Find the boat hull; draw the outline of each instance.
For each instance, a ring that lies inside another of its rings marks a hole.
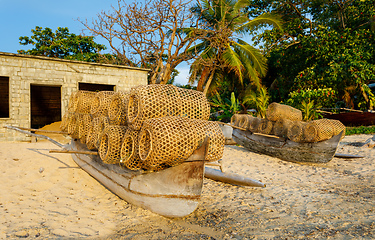
[[[188,215],[194,211],[198,205],[203,186],[204,166],[204,161],[197,161],[197,160],[185,162],[177,166],[156,172],[134,171],[129,170],[116,165],[103,163],[97,155],[90,155],[75,153],[72,156],[73,160],[84,170],[106,187],[121,198],[130,203],[167,217],[183,217]],[[87,150],[86,145],[82,144],[78,141],[72,140],[71,145],[72,150]]]
[[[344,112],[346,113],[332,114],[325,114],[324,116],[325,118],[338,120],[344,124],[346,126],[366,126],[375,125],[375,113],[367,112]]]
[[[343,133],[335,136],[328,140],[314,143],[297,143],[284,138],[255,134],[247,130],[233,129],[233,140],[247,149],[253,152],[264,154],[287,161],[296,162],[325,163],[330,161],[334,156],[336,152],[338,144]]]

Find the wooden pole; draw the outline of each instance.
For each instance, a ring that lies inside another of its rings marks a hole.
[[[70,150],[64,149],[66,150],[50,150],[49,153],[70,153],[68,154],[75,153],[81,154],[94,155],[99,155],[98,152],[92,151],[84,151]]]
[[[227,183],[245,186],[262,187],[266,187],[266,184],[262,183],[262,182],[245,177],[237,174],[229,173],[224,173],[218,170],[207,167],[205,167],[205,171],[204,176],[213,180],[219,181]]]
[[[62,144],[44,135],[37,134],[33,133],[23,130],[22,131],[19,127],[9,126],[4,126],[4,128],[6,128],[18,131],[25,134],[37,137],[43,138],[48,140],[54,144],[60,147],[65,149],[65,146]]]
[[[59,131],[46,130],[38,129],[29,128],[21,127],[17,127],[18,129],[30,131],[40,132],[47,133],[65,134],[69,134],[67,132]]]

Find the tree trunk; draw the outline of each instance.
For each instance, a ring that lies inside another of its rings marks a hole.
[[[205,96],[206,94],[207,96],[207,93],[211,83],[214,76],[214,73],[216,72],[212,71],[209,76],[209,79],[208,79],[203,92]]]

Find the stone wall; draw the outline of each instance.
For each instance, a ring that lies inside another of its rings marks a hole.
[[[77,91],[79,83],[87,83],[115,85],[115,91],[128,90],[132,87],[139,85],[147,85],[147,80],[148,70],[146,69],[121,66],[73,61],[43,57],[14,54],[0,52],[0,76],[5,77],[9,77],[9,118],[0,118],[0,141],[29,141],[30,137],[26,136],[13,130],[6,129],[2,126],[10,125],[30,128],[31,119],[30,98],[30,84],[57,86],[61,86],[61,108],[62,116],[66,111],[69,98],[72,92]]]

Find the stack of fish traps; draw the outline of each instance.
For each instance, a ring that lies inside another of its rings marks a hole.
[[[310,142],[318,142],[330,139],[330,138],[343,132],[341,139],[345,136],[345,127],[339,120],[322,119],[306,122],[302,121],[302,112],[299,110],[290,106],[276,103],[271,103],[266,110],[266,116],[264,119],[245,114],[236,114],[232,116],[231,121],[232,125],[248,130],[254,133],[258,133],[278,136],[279,137],[283,137],[295,142],[303,143]]]
[[[148,85],[133,88],[128,92],[112,92],[108,91],[98,92],[79,91],[72,94],[70,98],[67,111],[62,120],[60,128],[65,131],[74,139],[78,139],[91,150],[98,150],[99,155],[103,162],[109,164],[118,164],[132,170],[144,169],[156,171],[180,164],[186,160],[204,141],[208,136],[209,142],[205,161],[216,161],[222,158],[225,142],[225,138],[217,122],[208,121],[210,114],[210,105],[203,93],[197,91],[179,88],[172,85]]]

